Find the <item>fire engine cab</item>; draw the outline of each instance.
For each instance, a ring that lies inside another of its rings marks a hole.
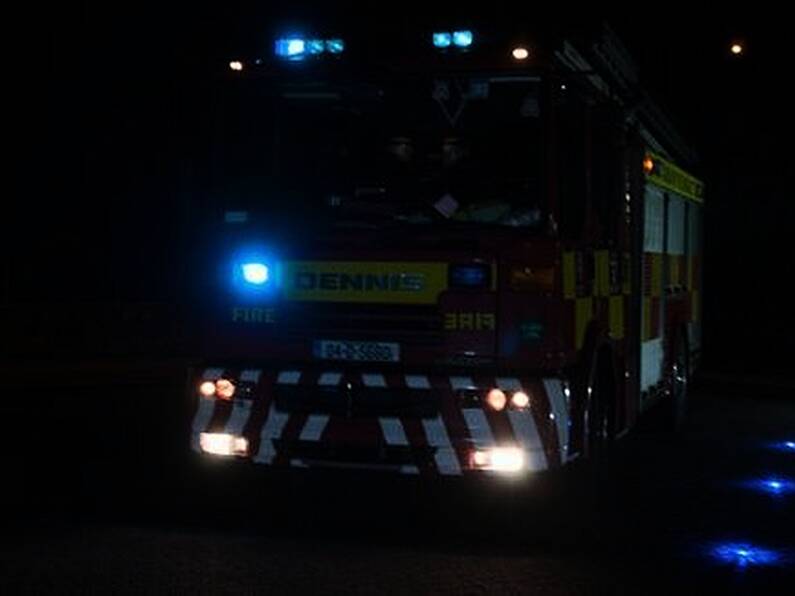
[[[204,359],[191,370],[192,449],[204,456],[278,467],[348,467],[426,476],[528,475],[601,453],[656,404],[675,428],[684,413],[688,382],[700,352],[702,183],[682,168],[695,160],[665,115],[641,89],[632,59],[609,29],[573,36],[523,31],[500,33],[464,26],[392,33],[307,30],[273,36],[262,55],[235,58],[225,66],[217,100],[220,116],[212,178],[224,208],[212,230],[207,267],[218,271],[202,291]]]

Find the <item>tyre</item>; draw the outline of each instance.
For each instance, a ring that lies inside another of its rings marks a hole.
[[[587,399],[588,405],[585,412],[584,428],[586,432],[586,443],[588,457],[598,462],[607,460],[612,448],[615,432],[615,394],[616,388],[611,353],[607,350],[601,350],[598,354],[591,372],[590,381],[586,390],[591,392]]]
[[[678,432],[683,428],[687,415],[690,379],[689,353],[684,334],[679,334],[673,350],[669,372],[669,389],[670,393],[666,407],[665,431]]]

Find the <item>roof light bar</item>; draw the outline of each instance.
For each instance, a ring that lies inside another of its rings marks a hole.
[[[328,39],[312,38],[305,38],[300,36],[280,38],[275,41],[275,53],[277,57],[292,61],[300,61],[309,56],[318,56],[325,53],[336,55],[342,54],[345,49],[345,41],[339,38]]]
[[[472,31],[468,30],[462,30],[453,32],[453,44],[458,47],[463,48],[470,47],[473,43],[474,39],[474,35]]]
[[[470,30],[457,30],[452,32],[448,31],[444,31],[434,32],[432,36],[433,45],[439,49],[447,49],[453,46],[461,49],[465,49],[471,47],[474,41],[474,33]]]

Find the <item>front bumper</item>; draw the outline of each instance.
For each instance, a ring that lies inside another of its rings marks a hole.
[[[402,474],[457,476],[488,473],[519,475],[560,467],[569,460],[569,410],[562,380],[551,378],[485,377],[370,372],[205,368],[192,378],[192,392],[197,405],[192,426],[192,450],[214,458],[241,459],[272,467],[370,469]],[[492,386],[508,391],[520,388],[532,397],[527,409],[496,412],[480,403],[462,400],[462,395],[485,391]],[[231,402],[200,395],[197,389],[203,382],[229,378],[242,389]]]

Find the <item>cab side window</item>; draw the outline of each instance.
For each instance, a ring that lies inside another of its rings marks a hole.
[[[582,239],[587,215],[589,190],[588,161],[589,146],[588,135],[588,106],[585,100],[571,90],[560,89],[557,113],[557,145],[558,153],[557,166],[559,171],[557,177],[560,218],[559,227],[561,236],[564,240],[577,241]]]

